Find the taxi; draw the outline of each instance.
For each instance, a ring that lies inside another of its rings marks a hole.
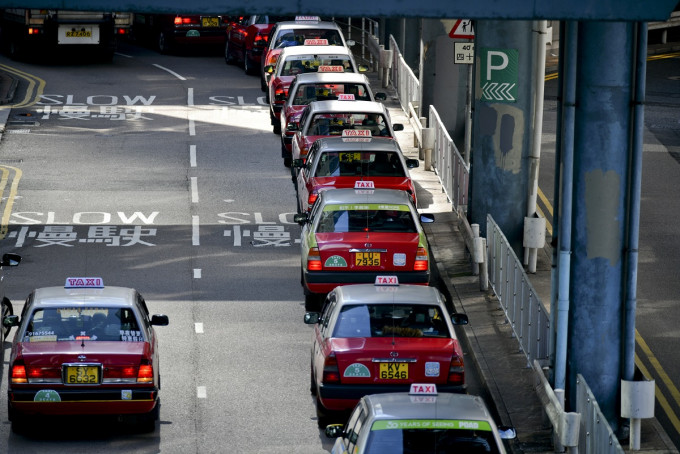
[[[419,167],[419,159],[406,159],[395,139],[379,137],[328,137],[317,140],[311,147],[306,162],[301,159],[296,160],[292,165],[299,170],[297,174],[297,186],[298,212],[309,211],[318,197],[321,191],[332,188],[344,188],[367,189],[382,188],[404,190],[411,196],[413,205],[417,207],[415,186],[407,169]]]
[[[339,285],[349,284],[372,283],[377,275],[388,273],[397,276],[402,283],[428,285],[430,280],[430,269],[428,243],[420,222],[434,222],[434,214],[418,214],[407,192],[391,189],[329,189],[320,193],[319,197],[309,213],[295,214],[294,219],[302,226],[301,239],[301,281],[305,295],[305,306],[308,311],[317,308],[325,295]]]
[[[364,66],[358,67],[349,49],[344,47],[336,46],[329,46],[327,39],[318,39],[314,40],[308,39],[303,46],[289,47],[283,49],[275,65],[270,65],[265,68],[268,87],[266,99],[269,103],[271,123],[276,134],[280,133],[280,114],[288,95],[288,90],[291,83],[297,74],[323,72],[344,72],[357,73],[366,69]]]
[[[359,402],[344,425],[329,425],[325,431],[327,437],[336,439],[331,454],[352,453],[356,454],[388,452],[392,454],[404,454],[414,452],[443,452],[506,454],[504,441],[516,438],[516,429],[506,426],[497,426],[482,398],[478,396],[440,392],[437,385],[430,383],[413,383],[408,393],[391,393],[365,396]]]
[[[464,392],[466,388],[463,351],[454,331],[454,325],[468,324],[467,315],[455,313],[449,315],[443,295],[434,287],[400,284],[398,278],[392,275],[378,275],[373,284],[339,286],[329,293],[321,312],[309,312],[305,314],[305,323],[314,325],[311,359],[311,376],[310,391],[316,398],[317,423],[321,428],[350,411],[364,395],[408,391],[412,383],[430,382],[445,392]]]
[[[316,16],[296,16],[294,21],[282,21],[276,23],[270,32],[268,39],[267,47],[264,49],[261,61],[261,85],[262,91],[267,91],[265,72],[264,68],[269,65],[275,65],[280,53],[283,48],[292,46],[303,45],[304,41],[308,39],[327,39],[328,45],[335,46],[351,47],[356,43],[352,40],[345,40],[344,36],[340,28],[336,23],[328,21],[322,21],[320,17]]]
[[[243,62],[243,66],[246,74],[256,74],[261,66],[261,59],[264,51],[267,45],[269,34],[275,23],[288,19],[288,17],[261,15],[253,15],[248,17],[240,16],[236,18],[229,24],[227,29],[224,54],[226,63],[231,64],[237,62]]]
[[[349,102],[342,100],[332,100],[328,101],[313,101],[304,110],[300,117],[298,123],[290,123],[287,127],[287,132],[293,132],[293,136],[291,148],[291,160],[300,159],[305,160],[312,144],[319,138],[331,136],[358,137],[356,138],[378,136],[395,138],[395,131],[400,131],[404,129],[403,123],[391,123],[388,110],[382,103],[369,101],[357,101]],[[297,172],[296,168],[291,168],[293,180],[297,185]]]
[[[130,288],[106,286],[100,277],[68,277],[63,287],[47,287],[34,290],[28,297],[20,317],[12,314],[3,319],[3,327],[18,326],[13,340],[8,369],[8,412],[13,431],[21,431],[32,417],[39,416],[87,415],[109,415],[132,420],[141,431],[153,431],[159,415],[159,393],[160,385],[158,339],[153,327],[168,325],[168,317],[164,315],[150,315],[144,299],[136,290]]]
[[[295,77],[289,88],[289,94],[282,108],[280,116],[281,145],[282,155],[286,167],[290,166],[293,131],[287,130],[287,124],[292,123],[297,123],[304,109],[310,102],[324,100],[360,100],[373,101],[386,99],[386,93],[379,92],[374,95],[370,87],[368,78],[364,74],[345,73],[343,67],[339,70],[333,71],[301,74]]]

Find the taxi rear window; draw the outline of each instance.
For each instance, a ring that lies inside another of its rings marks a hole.
[[[366,113],[340,113],[322,113],[314,115],[311,120],[306,134],[312,136],[327,136],[342,135],[344,130],[366,130],[370,131],[372,136],[389,136],[390,132],[387,126],[387,120],[382,114]]]
[[[342,176],[350,177],[359,176],[393,177],[405,177],[405,171],[396,152],[324,152],[320,157],[315,173],[315,177]]]
[[[329,45],[343,45],[342,38],[337,30],[327,29],[288,29],[284,30],[281,30],[274,43],[274,48],[281,48],[293,46],[303,45],[306,39],[327,39]]]
[[[335,326],[333,336],[337,338],[360,337],[418,337],[447,338],[451,337],[449,331],[439,307],[431,305],[415,304],[376,305],[366,304],[348,305],[342,307]]]
[[[334,207],[330,209],[325,208],[321,214],[317,226],[316,233],[340,233],[363,232],[408,233],[416,233],[417,229],[410,211],[407,206],[387,206],[381,207],[376,204],[368,204],[364,206]]]
[[[354,72],[349,56],[343,55],[324,56],[320,55],[314,56],[310,55],[300,56],[288,56],[283,63],[280,74],[282,76],[293,76],[304,73],[314,73],[318,72],[320,66],[342,66],[345,72]]]
[[[143,333],[133,311],[127,308],[94,307],[71,307],[36,309],[32,314],[23,337],[23,342],[88,341],[122,341],[135,342],[144,341]]]
[[[292,105],[306,105],[313,101],[332,100],[337,100],[339,94],[350,94],[354,95],[355,100],[363,100],[370,101],[371,99],[367,88],[364,84],[350,83],[335,83],[331,84],[321,83],[316,84],[305,84],[298,87],[293,98]]]

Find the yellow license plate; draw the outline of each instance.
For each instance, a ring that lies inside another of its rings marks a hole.
[[[408,379],[408,363],[380,363],[379,374],[380,379],[391,380],[397,380]]]
[[[381,262],[380,258],[381,254],[380,252],[356,252],[355,255],[355,266],[376,267],[380,266]]]
[[[92,34],[91,30],[72,30],[66,32],[66,37],[69,38],[91,38]]]
[[[219,27],[219,18],[217,17],[203,17],[202,20],[202,26],[205,27]]]
[[[75,385],[80,384],[98,384],[100,380],[99,373],[99,366],[66,366],[66,379],[65,384],[71,384]]]

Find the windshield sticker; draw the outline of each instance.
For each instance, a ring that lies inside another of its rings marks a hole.
[[[337,255],[332,255],[334,256],[329,257],[324,264],[324,267],[330,268],[333,267],[347,267],[347,263],[345,259],[341,256]]]
[[[339,205],[333,204],[329,204],[324,207],[324,211],[358,211],[377,210],[400,211],[409,211],[409,207],[406,205],[395,205],[391,204],[387,205],[383,204],[347,204]]]
[[[382,420],[374,422],[371,428],[372,431],[381,430],[391,430],[422,429],[431,430],[438,429],[457,429],[487,431],[492,431],[490,424],[486,421],[464,420]]]
[[[120,332],[122,341],[135,342],[141,342],[144,340],[140,331],[125,330],[121,330]]]
[[[57,335],[52,332],[27,332],[28,342],[57,342]]]
[[[59,393],[54,390],[39,390],[34,397],[34,402],[62,402]]]
[[[369,369],[364,365],[360,363],[355,363],[348,366],[344,371],[343,376],[346,377],[370,377],[371,375]]]

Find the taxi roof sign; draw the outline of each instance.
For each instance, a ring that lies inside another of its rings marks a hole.
[[[437,389],[436,384],[432,384],[412,383],[410,389],[409,394],[414,395],[437,395]]]
[[[380,276],[376,276],[374,285],[377,286],[398,286],[399,284],[398,277],[396,276],[382,276],[378,275]]]
[[[307,46],[311,45],[314,46],[325,46],[329,45],[328,40],[326,39],[316,38],[318,39],[305,39],[304,41],[304,45]]]
[[[374,181],[369,181],[359,180],[355,182],[354,190],[355,189],[375,189],[375,186]]]
[[[350,93],[341,93],[343,94],[338,94],[338,98],[336,98],[340,101],[354,101],[355,99],[355,95]]]
[[[342,132],[342,137],[372,137],[372,134],[370,130],[366,129],[344,129]]]
[[[346,71],[345,70],[344,66],[340,65],[320,65],[317,70],[317,72],[322,73],[343,73]]]
[[[66,288],[104,288],[103,278],[98,277],[67,277],[64,286]]]
[[[321,20],[319,16],[296,16],[295,19],[295,21],[317,21],[317,22]]]

